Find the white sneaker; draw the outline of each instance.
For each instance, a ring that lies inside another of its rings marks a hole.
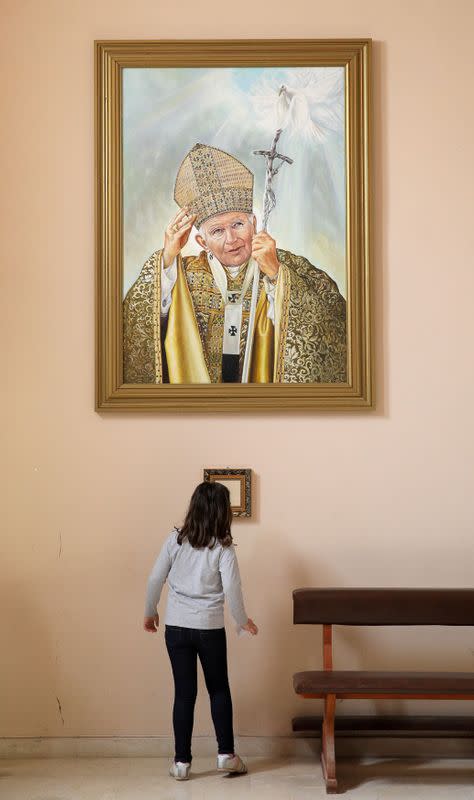
[[[232,773],[238,773],[243,774],[247,773],[247,767],[240,757],[236,754],[233,756],[223,754],[225,755],[217,755],[217,770]]]
[[[170,776],[174,777],[176,780],[183,781],[189,779],[190,763],[178,762],[173,761],[169,771]]]

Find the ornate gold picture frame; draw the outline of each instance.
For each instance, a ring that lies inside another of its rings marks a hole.
[[[260,40],[184,41],[99,41],[95,43],[96,235],[96,410],[208,411],[331,410],[374,408],[370,270],[370,40]],[[203,248],[200,255],[181,253],[166,244],[191,227]],[[235,290],[233,264],[248,275],[253,264],[256,304],[250,280]],[[224,330],[217,345],[208,330],[215,307]],[[213,189],[211,200],[201,184],[191,188],[189,174],[205,174]],[[240,361],[231,337],[237,332],[250,343]],[[225,290],[211,285],[221,251]],[[248,244],[248,260],[242,268],[236,254]],[[171,270],[176,272],[167,299],[163,287]],[[206,316],[200,305],[204,296],[212,312]],[[233,228],[249,226],[247,239]],[[210,129],[222,132],[221,138],[209,137]],[[314,314],[314,330],[308,322],[309,313]],[[235,297],[242,308],[236,318]],[[218,219],[223,228],[206,224]],[[183,327],[186,318],[194,328]]]
[[[226,468],[205,468],[203,471],[203,480],[209,482],[217,482],[221,483],[227,487],[230,493],[231,507],[233,515],[240,517],[252,517],[252,470],[248,468]]]

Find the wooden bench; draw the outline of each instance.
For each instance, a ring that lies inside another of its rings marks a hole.
[[[296,673],[293,678],[295,692],[304,698],[322,698],[324,702],[324,717],[320,719],[322,739],[321,760],[327,793],[337,793],[335,742],[335,728],[344,729],[344,724],[335,726],[335,707],[337,698],[361,699],[474,699],[474,673],[469,672],[339,671],[333,669],[332,625],[368,626],[409,625],[474,626],[474,589],[368,589],[300,588],[293,592],[294,624],[319,624],[323,626],[323,670]],[[435,717],[433,727],[440,731],[443,725],[451,731],[460,730],[474,732],[474,717],[452,718],[443,723]],[[372,719],[374,729],[392,730],[403,725],[403,718],[389,718],[377,717]],[[293,719],[293,730],[315,730],[315,717]],[[431,718],[408,718],[406,727],[412,730],[426,730]],[[361,716],[361,729],[366,730],[371,727],[370,718]],[[346,729],[357,727],[357,717],[347,718]]]

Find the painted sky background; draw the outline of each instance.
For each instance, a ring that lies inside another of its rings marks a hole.
[[[268,229],[279,247],[304,256],[335,279],[342,294],[346,296],[345,232],[346,228],[345,193],[344,68],[300,68],[127,68],[123,73],[124,247],[124,294],[135,280],[147,258],[163,244],[164,229],[178,210],[173,198],[175,177],[180,164],[188,151],[198,142],[221,148],[242,161],[254,173],[254,209],[260,222],[265,178],[265,160],[252,154],[253,150],[270,148],[278,122],[278,92],[281,85],[286,85],[291,104],[278,147],[280,152],[294,159],[294,165],[284,165],[273,182],[278,204],[270,216]],[[193,232],[183,254],[197,253],[199,249]]]

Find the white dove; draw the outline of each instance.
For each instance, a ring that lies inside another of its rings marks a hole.
[[[302,130],[307,128],[312,125],[307,99],[303,93],[296,89],[292,89],[283,84],[279,88],[276,112],[277,114],[277,127],[284,129],[288,128],[298,130]]]
[[[317,70],[309,68],[294,71],[292,78],[292,86],[282,82],[277,91],[266,82],[254,96],[254,107],[260,117],[268,113],[273,109],[276,119],[276,127],[285,129],[289,135],[298,134],[310,139],[324,140],[330,132],[340,130],[342,121],[343,105],[341,101],[343,90],[343,76],[341,70],[332,68],[321,68]]]

